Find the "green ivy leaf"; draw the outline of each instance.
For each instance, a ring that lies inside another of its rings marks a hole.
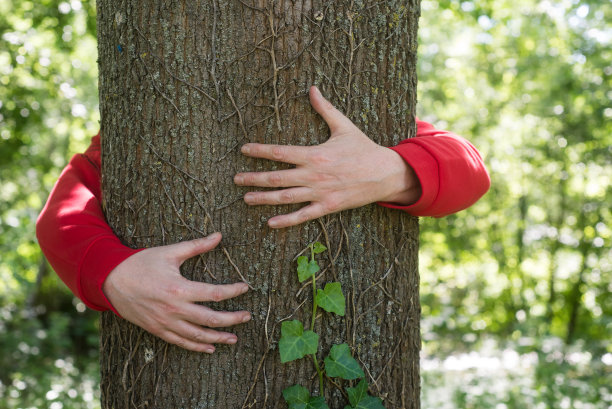
[[[367,393],[368,385],[364,378],[362,379],[356,387],[350,388],[346,388],[347,393],[349,398],[350,406],[345,406],[345,409],[385,409],[380,398],[371,396]]]
[[[289,407],[289,409],[329,409],[323,397],[311,397],[309,391],[304,387],[300,385],[294,385],[283,390],[283,396]]]
[[[294,385],[285,389],[284,389],[282,393],[285,400],[291,408],[291,405],[303,404],[307,404],[310,398],[310,394],[308,390],[304,387],[300,385]]]
[[[333,377],[339,377],[348,380],[355,379],[366,376],[357,361],[352,357],[349,346],[345,343],[332,346],[329,356],[325,358],[325,370],[328,376]]]
[[[319,254],[327,250],[327,247],[326,247],[322,244],[319,242],[315,242],[313,245],[313,253],[315,254]]]
[[[326,403],[324,397],[311,397],[305,409],[329,409],[329,407]]]
[[[315,354],[317,350],[319,336],[312,331],[304,331],[302,322],[295,320],[290,321],[283,321],[281,328],[281,337],[279,341],[279,347],[281,362],[284,363],[301,358],[308,354]]]
[[[324,290],[319,289],[317,290],[316,301],[317,305],[324,309],[326,311],[335,313],[340,316],[345,316],[345,298],[342,292],[341,285],[339,282],[326,283]]]
[[[319,271],[319,266],[315,260],[308,261],[308,258],[304,256],[301,256],[297,258],[298,266],[297,270],[299,281],[302,282],[311,277]]]

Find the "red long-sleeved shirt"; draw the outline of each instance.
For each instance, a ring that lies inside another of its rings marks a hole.
[[[100,140],[98,135],[93,138],[90,146],[85,153],[75,155],[63,171],[37,221],[36,230],[40,246],[52,267],[71,290],[76,295],[90,308],[101,311],[110,309],[116,312],[102,290],[102,286],[109,273],[124,260],[142,249],[133,249],[123,245],[106,222],[101,206]],[[386,203],[381,205],[406,211],[412,215],[441,217],[469,207],[487,191],[490,185],[489,176],[479,153],[468,141],[449,132],[435,129],[432,125],[417,119],[417,134],[415,138],[405,140],[391,149],[398,153],[414,170],[421,184],[422,194],[417,202],[408,206]]]

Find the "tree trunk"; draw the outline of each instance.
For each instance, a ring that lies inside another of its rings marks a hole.
[[[339,279],[347,297],[347,315],[343,318],[325,313],[314,327],[320,336],[319,360],[323,360],[332,344],[347,342],[364,369],[371,393],[382,398],[386,408],[419,408],[419,372],[418,223],[416,218],[372,204],[288,229],[270,230],[264,222],[271,216],[287,212],[294,207],[247,207],[241,199],[247,190],[233,185],[233,175],[239,171],[279,169],[280,164],[243,157],[238,148],[246,142],[310,145],[322,143],[329,137],[328,127],[310,106],[306,91],[312,83],[373,140],[388,147],[414,134],[418,0],[363,1],[245,0],[175,1],[153,0],[139,2],[98,0],[98,17],[104,208],[109,222],[122,241],[135,247],[163,245],[220,231],[224,234],[221,248],[183,264],[183,274],[190,279],[222,284],[245,279],[253,289],[248,294],[213,307],[230,310],[251,310],[253,321],[231,329],[240,339],[235,346],[218,345],[214,355],[193,353],[167,344],[108,312],[103,314],[101,325],[102,407],[108,408],[286,408],[281,391],[298,382],[316,395],[319,388],[312,360],[304,359],[281,365],[277,345],[282,321],[290,317],[309,323],[311,294],[297,282],[295,257],[310,243],[318,239],[330,249],[320,257],[323,274],[318,283]],[[326,397],[331,409],[348,405],[343,387],[355,384],[333,378],[337,386],[326,380]]]

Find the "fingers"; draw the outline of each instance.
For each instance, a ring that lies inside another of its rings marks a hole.
[[[186,349],[198,352],[213,353],[215,349],[213,343],[235,344],[237,340],[237,335],[204,327],[227,327],[247,322],[251,319],[251,314],[246,311],[229,312],[225,311],[215,311],[210,308],[192,303],[187,302],[165,308],[163,312],[172,312],[167,317],[162,314],[156,316],[158,323],[147,329],[147,325],[143,327],[166,341]],[[190,282],[188,289],[182,289],[183,295],[189,295],[189,291],[202,292],[206,294],[200,297],[204,301],[214,300],[219,301],[245,292],[249,287],[243,283],[227,285],[212,285],[195,282]]]
[[[220,241],[222,237],[221,233],[216,232],[206,237],[193,240],[185,241],[162,247],[163,251],[167,252],[172,257],[179,261],[181,263],[186,260],[199,254],[207,252],[215,248]]]
[[[299,209],[298,211],[285,215],[276,216],[268,220],[268,225],[272,228],[283,228],[297,225],[323,216],[328,213],[319,201]]]
[[[281,187],[304,186],[308,184],[309,172],[302,169],[289,169],[287,170],[265,172],[254,172],[240,173],[234,176],[234,181],[237,185],[246,186],[269,187]]]
[[[196,352],[213,353],[215,349],[213,345],[204,343],[199,343],[178,335],[175,332],[167,331],[157,335],[162,339],[167,342],[178,346],[182,348]]]
[[[250,321],[251,317],[250,313],[246,311],[238,311],[234,312],[222,311],[216,311],[204,306],[193,304],[189,304],[183,312],[184,316],[183,315],[184,320],[191,322],[198,325],[214,328],[224,327],[228,327],[244,323]]]
[[[352,125],[351,121],[332,105],[329,101],[324,98],[319,90],[315,85],[310,88],[310,101],[317,114],[318,112],[328,125],[332,133],[341,126]]]
[[[209,301],[214,302],[218,302],[232,298],[242,294],[248,291],[248,285],[244,283],[225,284],[217,285],[198,282],[193,281],[189,281],[189,284],[185,290],[186,294],[186,299],[192,302],[205,302]]]
[[[242,146],[241,151],[246,156],[271,160],[281,162],[293,164],[305,164],[308,160],[310,147],[306,146],[276,145],[270,144],[249,143]]]
[[[177,321],[170,330],[176,334],[191,341],[203,344],[235,344],[237,341],[237,336],[231,333],[205,328],[186,321]]]
[[[158,321],[160,325],[156,331],[154,326],[149,331],[167,341],[186,349],[199,352],[214,353],[213,343],[235,344],[238,340],[234,334],[203,327],[227,327],[247,322],[251,319],[251,314],[246,311],[229,312],[225,311],[216,311],[204,306],[187,302],[172,307],[172,315]],[[196,301],[220,301],[246,292],[248,286],[242,282],[229,285],[213,285],[196,282],[189,282],[189,286],[174,295],[197,295]]]
[[[157,335],[165,341],[176,345],[182,348],[198,352],[212,353],[216,350],[212,343],[234,344],[238,341],[236,335],[230,333],[203,328],[185,321],[179,321],[170,329],[164,330]]]
[[[244,199],[248,205],[273,205],[290,204],[307,202],[312,200],[312,191],[310,188],[302,187],[287,189],[263,192],[250,192],[245,194]]]

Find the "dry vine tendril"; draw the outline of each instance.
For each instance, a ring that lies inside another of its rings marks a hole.
[[[341,316],[345,316],[345,307],[346,301],[339,282],[327,283],[323,289],[317,289],[316,282],[316,274],[320,268],[314,256],[328,250],[322,243],[317,242],[309,244],[310,254],[310,260],[305,255],[297,258],[297,272],[299,281],[303,282],[308,279],[312,278],[313,300],[312,318],[309,330],[304,330],[303,323],[297,320],[284,321],[281,326],[281,337],[279,341],[279,351],[282,364],[310,355],[319,377],[320,396],[312,396],[306,387],[299,385],[294,385],[283,390],[283,396],[290,409],[329,409],[324,397],[324,375],[348,380],[361,379],[357,386],[345,388],[350,402],[344,409],[385,409],[380,398],[371,396],[367,393],[368,385],[365,379],[365,374],[351,354],[350,348],[347,343],[332,345],[329,354],[324,360],[324,366],[321,370],[317,357],[319,336],[313,331],[318,307]]]

